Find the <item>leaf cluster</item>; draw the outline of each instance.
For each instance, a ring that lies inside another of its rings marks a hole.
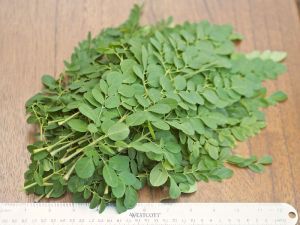
[[[279,63],[286,55],[282,53],[270,52],[245,54],[236,52],[234,43],[241,40],[241,35],[234,33],[230,25],[215,25],[205,21],[172,26],[170,19],[153,25],[143,26],[139,25],[141,7],[134,6],[129,19],[119,27],[105,29],[93,39],[90,35],[76,47],[69,62],[65,62],[65,72],[56,79],[49,75],[44,75],[41,80],[45,88],[26,102],[26,110],[28,114],[28,123],[37,125],[36,142],[28,146],[31,157],[31,162],[25,176],[24,190],[44,198],[58,198],[68,192],[72,193],[75,202],[90,202],[90,208],[98,208],[101,213],[108,203],[115,203],[118,213],[133,208],[138,200],[138,191],[145,185],[156,187],[168,186],[170,198],[176,199],[183,193],[191,193],[197,191],[197,181],[220,181],[231,177],[234,173],[227,165],[231,164],[257,172],[262,172],[264,165],[271,164],[271,158],[267,156],[258,159],[253,156],[246,158],[235,155],[232,150],[237,143],[257,134],[266,126],[264,115],[261,109],[285,100],[287,95],[280,91],[268,96],[262,82],[268,79],[274,79],[285,70],[285,66]]]

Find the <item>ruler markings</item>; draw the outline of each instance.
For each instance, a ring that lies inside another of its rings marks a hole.
[[[207,225],[288,225],[296,225],[298,217],[296,210],[290,205],[282,203],[140,203],[133,209],[121,214],[117,214],[113,206],[108,207],[104,213],[100,214],[95,210],[88,209],[88,204],[58,203],[0,203],[0,224],[6,225],[11,224],[17,225],[20,224],[24,225],[31,224],[36,225],[40,224],[45,225],[53,225],[60,224],[67,225],[76,224],[80,225],[91,224],[125,225],[129,224],[150,225]],[[294,213],[295,218],[288,217],[290,212]]]

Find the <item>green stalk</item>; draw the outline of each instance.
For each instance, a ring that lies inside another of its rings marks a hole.
[[[201,72],[203,72],[209,69],[209,67],[215,64],[215,62],[211,63],[208,64],[203,66],[204,67],[200,69],[196,71],[194,71],[193,73],[189,73],[182,76],[187,79],[188,79]]]
[[[100,137],[92,142],[88,145],[84,147],[77,150],[72,154],[59,160],[59,163],[62,164],[63,164],[70,160],[77,155],[84,151],[86,148],[94,145],[101,140],[102,140],[108,136],[106,135],[104,135]]]
[[[45,150],[49,151],[53,148],[55,147],[68,138],[73,134],[75,133],[73,132],[71,132],[71,133],[64,137],[62,139],[50,146],[48,146],[36,149],[33,150],[33,153],[37,153],[42,151]]]
[[[67,144],[60,147],[61,148],[56,149],[50,153],[52,157],[53,156],[54,156],[59,152],[72,145],[75,143],[76,143],[86,137],[84,136],[82,136],[82,137]]]
[[[45,194],[44,194],[40,196],[34,200],[34,203],[38,203],[39,201],[45,197]]]
[[[76,161],[69,170],[63,177],[64,180],[67,181],[74,170],[75,169]]]
[[[51,174],[44,178],[43,177],[43,182],[47,181],[48,180],[54,175],[62,171],[64,168],[61,168],[61,169]],[[23,190],[26,190],[37,185],[37,182],[33,182],[33,183],[28,185],[23,188]]]
[[[72,166],[63,177],[64,180],[67,181],[74,170],[77,162],[79,160],[83,157],[83,155],[77,159]]]
[[[79,114],[79,112],[77,112],[75,113],[69,117],[64,120],[60,122],[58,122],[58,126],[59,124],[60,126],[64,124],[65,123]]]
[[[55,189],[51,189],[51,191],[44,197],[49,198],[50,198],[51,195],[54,190]]]
[[[78,146],[77,146],[67,149],[67,152],[70,152],[78,148]]]

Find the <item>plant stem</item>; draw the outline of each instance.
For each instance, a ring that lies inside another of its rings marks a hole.
[[[55,189],[51,189],[51,191],[44,197],[49,198],[50,198],[51,195],[54,190]]]
[[[83,155],[77,159],[72,166],[63,177],[64,180],[67,181],[74,170],[75,168],[75,166],[78,160],[80,160],[83,156]]]
[[[78,149],[72,154],[59,160],[60,165],[61,164],[64,164],[65,163],[71,159],[85,150],[86,148],[94,145],[101,140],[102,140],[107,137],[107,135],[103,135],[86,146],[82,148]]]
[[[50,146],[48,146],[36,149],[33,150],[33,153],[37,153],[42,151],[45,150],[49,151],[54,147],[58,145],[65,140],[71,136],[74,132],[71,132],[71,133],[64,137],[62,139]]]
[[[84,136],[81,137],[73,141],[68,143],[69,144],[64,145],[57,149],[56,149],[50,153],[52,157],[53,156],[54,156],[59,152],[72,145],[75,143],[76,143],[86,137]]]
[[[44,194],[40,196],[34,200],[34,203],[38,203],[39,201],[45,197],[45,194]]]
[[[118,122],[122,122],[127,118],[128,114],[124,114],[118,121]]]
[[[188,79],[201,72],[203,72],[210,69],[208,68],[213,65],[214,65],[215,62],[211,63],[210,63],[203,66],[203,68],[202,68],[191,73],[189,73],[182,76],[187,79]]]
[[[60,122],[58,122],[58,126],[59,124],[60,126],[64,124],[65,123],[79,114],[79,112],[77,112],[75,113],[64,120]]]
[[[67,152],[70,152],[78,148],[76,145],[75,147],[74,147],[67,149]]]
[[[136,140],[135,141],[137,142],[144,139],[146,137],[150,134],[152,133],[148,132],[147,133],[143,135]]]
[[[61,170],[56,171],[53,173],[44,178],[43,177],[43,182],[47,181],[48,180],[54,175],[62,171],[64,168],[59,169]],[[35,186],[36,184],[37,186],[37,182],[34,182],[24,187],[23,190],[26,190],[30,188]]]

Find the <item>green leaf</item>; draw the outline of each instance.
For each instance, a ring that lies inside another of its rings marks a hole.
[[[226,160],[230,163],[233,164],[238,164],[242,163],[245,159],[245,158],[235,155],[233,155],[231,156]]]
[[[260,173],[264,172],[264,166],[258,163],[254,164],[248,165],[248,167],[251,171],[256,173]]]
[[[52,191],[50,197],[53,198],[58,198],[62,196],[65,192],[64,186],[59,182],[57,181],[56,180],[53,184]]]
[[[108,90],[108,86],[105,80],[103,79],[102,78],[99,82],[99,86],[101,90],[104,94],[107,94]]]
[[[203,134],[205,133],[205,129],[203,124],[200,119],[195,118],[191,118],[190,121],[190,123],[194,130],[199,134]]]
[[[40,174],[36,171],[34,173],[34,178],[35,182],[38,182],[36,183],[40,186],[43,186],[43,179]]]
[[[145,143],[141,144],[143,143],[138,142],[134,142],[130,144],[130,148],[131,147],[141,152],[151,152],[159,154],[163,153],[162,152],[162,150],[160,146],[156,144],[151,142]]]
[[[78,176],[73,176],[69,179],[68,184],[68,190],[73,193],[79,192],[77,191],[84,187],[84,180],[80,179]]]
[[[231,78],[232,86],[231,88],[238,93],[247,97],[248,97],[252,96],[254,91],[253,88],[253,82],[244,77],[238,76],[232,76]]]
[[[130,131],[127,125],[123,123],[117,123],[113,125],[108,129],[107,135],[110,139],[116,141],[123,140],[127,138],[130,132]]]
[[[117,198],[119,198],[123,197],[123,196],[125,192],[125,183],[120,179],[118,179],[118,185],[116,187],[112,187],[112,191],[113,195]]]
[[[197,92],[193,91],[180,91],[179,94],[182,99],[187,102],[194,105],[194,104],[198,104],[202,105],[204,104],[204,100]]]
[[[159,103],[164,104],[166,104],[170,106],[172,110],[173,109],[176,109],[178,105],[178,104],[177,100],[170,97],[171,98],[164,98],[159,101]]]
[[[109,96],[105,101],[105,107],[109,109],[115,108],[119,106],[121,102],[120,103],[120,99],[119,95],[111,95],[113,96]]]
[[[76,162],[75,167],[76,174],[81,178],[84,179],[90,178],[94,173],[95,171],[95,167],[92,159],[88,157],[83,157]]]
[[[115,155],[115,151],[113,149],[106,145],[102,143],[99,143],[99,147],[100,151],[104,154],[108,155],[112,156],[110,155]]]
[[[90,133],[94,133],[98,132],[98,130],[97,126],[93,123],[89,124],[87,127],[88,131],[92,132]]]
[[[174,79],[174,84],[176,89],[180,91],[185,89],[186,87],[186,81],[184,77],[182,76],[176,76]]]
[[[89,189],[85,189],[84,192],[83,196],[85,200],[86,199],[89,199],[90,198],[92,193]]]
[[[123,83],[127,83],[131,84],[135,82],[137,78],[134,73],[132,67],[137,64],[135,60],[131,59],[124,59],[124,60],[120,62],[120,66],[122,71],[124,75]]]
[[[165,104],[162,104],[158,103],[154,105],[153,105],[148,108],[148,111],[154,112],[160,114],[166,114],[170,112],[171,111],[171,107],[169,105]]]
[[[170,177],[169,180],[170,178],[170,183],[169,194],[170,198],[174,199],[178,199],[176,198],[180,197],[181,193],[181,191],[179,187],[173,178]]]
[[[152,88],[148,90],[148,94],[151,101],[155,103],[159,101],[161,99],[161,95],[160,91],[154,88]]]
[[[73,194],[72,195],[72,201],[75,203],[84,203],[87,201],[83,198],[82,193],[75,193]]]
[[[145,108],[149,106],[150,105],[150,101],[148,99],[141,95],[135,95],[135,99],[136,98],[138,103]]]
[[[250,53],[246,54],[246,56],[248,59],[252,59],[259,58],[265,60],[270,59],[274,61],[275,62],[280,62],[284,60],[287,56],[287,53],[285,52],[277,51],[273,51],[267,50],[262,52],[258,51],[254,51]]]
[[[135,93],[135,90],[133,86],[132,85],[122,84],[119,88],[119,90],[118,90],[120,94],[126,97],[133,97]]]
[[[268,101],[270,105],[274,105],[279,102],[283,102],[283,101],[287,100],[288,96],[283,92],[282,91],[278,91],[274,93],[269,97],[267,98],[267,102]]]
[[[89,129],[87,129],[88,124],[84,121],[79,119],[72,119],[68,121],[67,124],[75,131],[81,132],[85,132]]]
[[[165,76],[161,76],[160,79],[160,84],[163,89],[167,91],[172,91],[173,89],[172,83],[169,78],[168,78]]]
[[[147,50],[143,45],[142,47],[142,60],[144,71],[146,70],[148,61],[148,54]]]
[[[140,17],[142,13],[142,6],[138,5],[139,4],[134,4],[133,8],[131,9],[130,14],[128,18],[121,26],[122,29],[132,31],[135,29],[139,26]]]
[[[228,179],[232,177],[233,175],[233,171],[230,169],[223,167],[221,168],[219,168],[213,171],[212,174],[212,175],[216,176],[221,179]]]
[[[219,100],[219,98],[215,92],[216,91],[214,91],[210,89],[206,89],[202,94],[205,98],[205,99],[213,104],[217,104]]]
[[[140,182],[136,177],[136,176],[128,171],[123,171],[119,174],[120,180],[121,178],[123,182],[127,185],[135,186],[136,184],[139,185],[140,183]]]
[[[130,160],[128,156],[118,155],[116,155],[109,159],[109,161],[108,161],[111,168],[115,169],[113,170],[121,171],[128,170],[129,168],[129,160]]]
[[[173,127],[182,131],[186,134],[189,135],[194,135],[195,132],[191,124],[187,121],[182,123],[178,123],[177,121],[167,121],[167,123]]]
[[[236,165],[239,167],[244,168],[249,166],[250,165],[251,165],[257,161],[257,158],[254,156],[250,156],[252,157],[247,158],[242,162]]]
[[[124,205],[127,209],[131,209],[134,208],[137,203],[138,199],[138,196],[136,190],[133,189],[133,188],[129,186],[126,188],[124,201]]]
[[[168,178],[168,173],[162,165],[161,162],[154,167],[153,168],[150,173],[149,180],[150,180],[150,184],[155,187],[163,185],[167,180]]]
[[[106,79],[108,86],[114,86],[119,87],[121,84],[123,80],[123,78],[122,73],[121,73],[117,71],[110,71],[106,73]]]
[[[146,113],[143,111],[138,111],[136,112],[135,112],[129,115],[126,119],[126,121],[127,125],[132,126],[137,126],[142,124],[146,121],[147,117]]]
[[[209,156],[215,160],[217,160],[219,157],[219,149],[217,147],[210,145],[209,144],[208,150]]]
[[[122,213],[126,211],[127,210],[125,206],[124,207],[124,202],[123,198],[119,198],[117,199],[116,200],[116,209],[118,213]]]
[[[160,86],[160,79],[163,75],[164,77],[165,72],[162,66],[154,64],[149,64],[147,70],[148,74],[147,75],[147,79],[148,83],[151,87],[155,87],[156,88]]]
[[[272,164],[272,160],[273,161],[271,156],[267,155],[262,157],[257,161],[257,162],[264,165]]]
[[[42,83],[47,87],[51,89],[52,89],[56,88],[57,84],[56,86],[56,82],[55,80],[52,76],[45,74],[47,75],[43,75],[42,78]]]
[[[108,165],[104,165],[103,170],[103,176],[106,183],[108,185],[112,187],[117,187],[119,182],[119,179],[115,171]]]
[[[99,208],[99,213],[105,212],[104,211],[106,207],[106,203],[104,199],[101,199],[100,205]]]
[[[171,127],[167,124],[169,123],[167,123],[162,120],[157,120],[159,121],[153,121],[152,124],[154,126],[158,128],[158,129],[165,130],[169,130],[170,128]]]
[[[203,116],[200,118],[206,126],[212,129],[216,129],[218,125],[216,122],[216,120],[212,117],[210,116],[212,115],[207,115]]]
[[[93,197],[90,203],[89,208],[92,209],[96,208],[100,203],[101,200],[98,194],[94,193],[93,196]]]
[[[82,114],[93,121],[96,122],[96,115],[92,108],[86,104],[83,104],[83,103],[78,107],[80,108],[78,108],[81,114]]]
[[[100,88],[96,87],[92,89],[92,94],[95,100],[97,100],[100,104],[104,104],[104,98],[101,92]]]
[[[181,192],[186,193],[192,193],[197,191],[197,182],[192,183],[194,184],[185,183],[181,183],[180,182],[179,187],[181,191]]]
[[[144,80],[144,74],[140,65],[134,65],[133,68],[134,73],[142,80]]]

